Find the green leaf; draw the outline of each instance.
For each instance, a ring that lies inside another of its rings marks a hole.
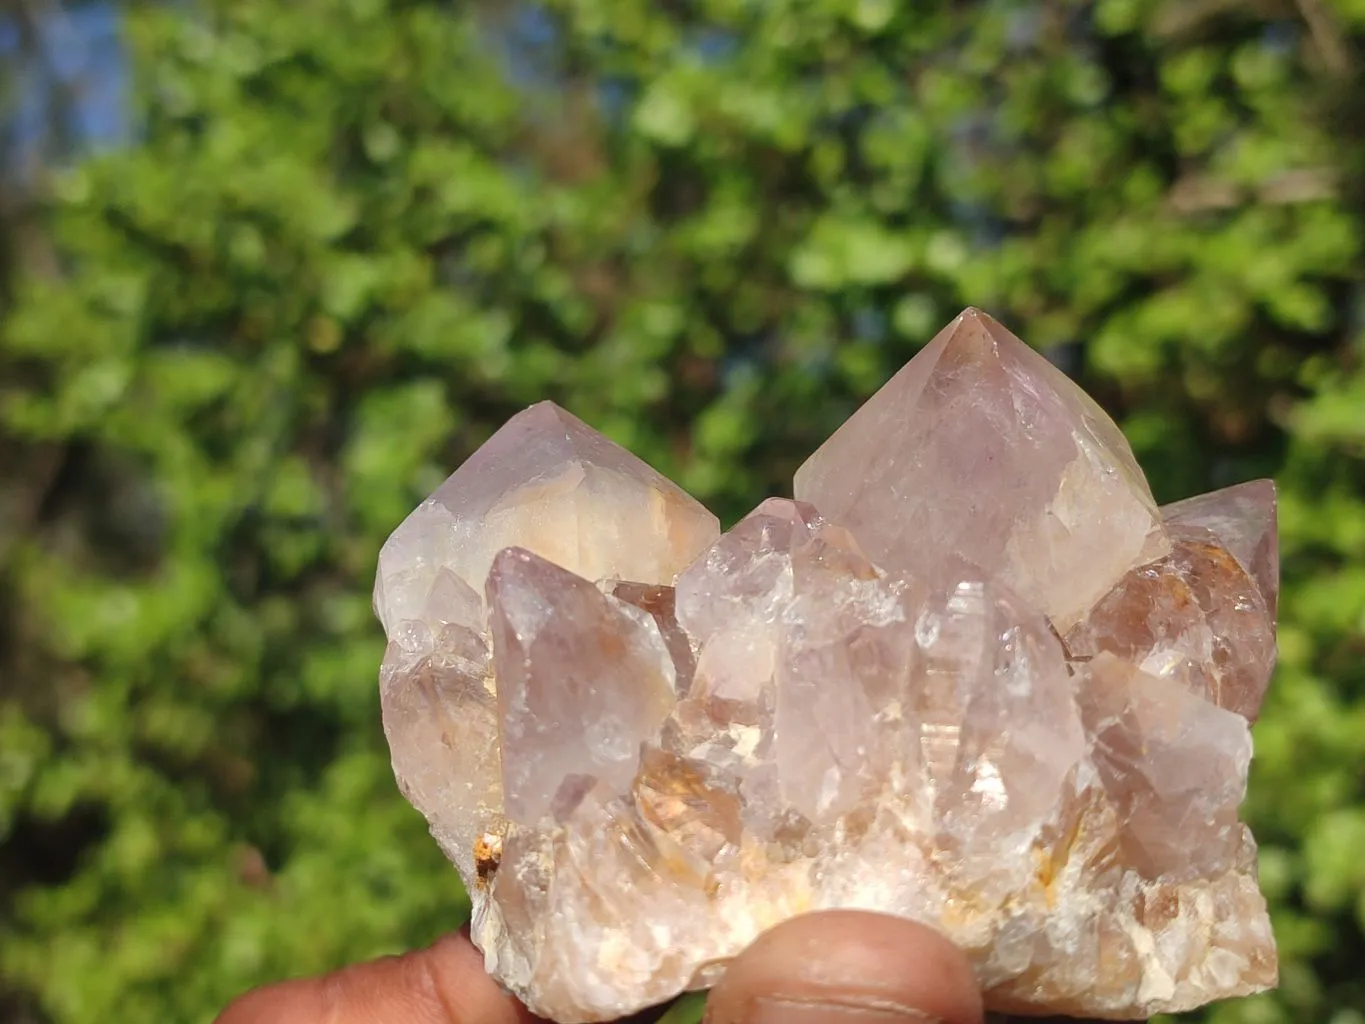
[[[657,1024],[700,1024],[704,1015],[706,1000],[706,993],[689,993],[678,998],[663,1015],[658,1018]]]

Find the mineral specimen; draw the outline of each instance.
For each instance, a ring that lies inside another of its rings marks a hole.
[[[382,551],[374,603],[390,639],[380,679],[385,726],[399,783],[461,874],[474,902],[473,935],[492,973],[538,1013],[563,1022],[609,1021],[713,981],[764,928],[806,910],[846,906],[896,913],[936,926],[967,951],[993,1011],[1132,1020],[1274,985],[1277,955],[1256,877],[1255,842],[1237,819],[1251,753],[1250,732],[1273,668],[1277,565],[1273,484],[1257,481],[1158,509],[1120,430],[1067,378],[989,317],[968,309],[861,409],[796,474],[796,500],[769,499],[723,536],[704,508],[631,455],[548,403],[517,415],[402,524]]]

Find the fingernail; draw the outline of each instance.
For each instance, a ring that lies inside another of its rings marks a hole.
[[[943,1024],[942,1019],[912,1008],[886,1003],[869,1004],[865,1003],[796,1000],[776,998],[758,998],[753,1001],[744,1020],[733,1024]]]

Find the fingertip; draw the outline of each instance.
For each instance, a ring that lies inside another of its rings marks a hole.
[[[283,982],[258,989],[237,999],[219,1016],[215,1024],[530,1024],[536,1019],[486,975],[481,955],[464,933],[444,937],[426,949],[355,965],[322,977]]]
[[[983,1014],[981,995],[964,954],[933,929],[897,917],[861,911],[825,911],[789,920],[766,933],[730,965],[708,1001],[708,1021],[712,1024],[763,1024],[784,1020],[806,1024],[843,1024],[903,1021],[982,1024]]]
[[[458,933],[445,936],[426,949],[409,955],[416,960],[413,969],[425,975],[433,993],[446,1015],[440,1021],[455,1024],[532,1024],[540,1019],[531,1014],[522,1004],[490,978],[486,972],[483,955],[473,944],[466,929]]]
[[[213,1024],[283,1024],[290,1021],[311,1022],[320,1019],[321,1007],[315,982],[311,979],[286,981],[263,986],[248,992],[234,1000],[215,1020]]]

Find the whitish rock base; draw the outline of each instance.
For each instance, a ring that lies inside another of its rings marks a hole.
[[[1237,819],[1251,754],[1250,732],[1273,667],[1277,572],[1274,485],[1262,480],[1158,509],[1122,433],[1077,386],[989,317],[968,309],[861,409],[796,474],[796,501],[770,499],[722,537],[714,517],[669,481],[562,410],[545,403],[516,416],[399,527],[382,552],[374,602],[390,641],[380,678],[384,718],[398,781],[460,872],[474,900],[473,935],[492,973],[537,1012],[562,1022],[608,1021],[717,980],[728,961],[771,924],[814,908],[871,908],[934,924],[969,953],[993,1011],[1131,1020],[1264,989],[1276,983],[1276,950],[1256,878],[1255,842]]]

